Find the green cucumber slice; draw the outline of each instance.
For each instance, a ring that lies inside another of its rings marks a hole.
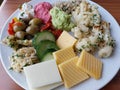
[[[50,40],[55,42],[55,37],[51,32],[47,31],[42,31],[44,32],[37,33],[34,37],[32,41],[33,46],[36,48],[36,46],[41,42],[39,41],[46,40]]]
[[[54,60],[54,58],[52,54],[52,52],[48,52],[48,53],[44,55],[44,56],[41,60],[42,62],[50,60]]]
[[[53,41],[48,40],[44,40],[42,41],[37,45],[36,50],[37,54],[40,59],[42,59],[46,53],[51,52],[53,52],[59,49],[55,42]]]

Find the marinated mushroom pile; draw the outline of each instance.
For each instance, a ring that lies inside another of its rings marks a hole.
[[[41,23],[42,23],[40,19],[36,18],[34,18],[30,20],[28,25],[21,21],[17,22],[13,25],[13,29],[15,33],[15,37],[19,39],[29,39],[27,40],[32,39],[33,36],[38,32],[39,32],[40,27]]]
[[[24,21],[19,20],[15,18],[14,19],[13,18],[14,22],[12,25],[13,31],[15,33],[11,33],[9,29],[11,28],[9,27],[8,31],[10,34],[10,35],[3,39],[3,42],[8,45],[15,50],[16,50],[22,47],[27,46],[31,46],[32,44],[32,40],[35,34],[39,32],[40,28],[40,27],[42,24],[41,20],[37,18],[34,18],[29,21],[29,23],[25,23]],[[18,21],[15,21],[16,20]]]

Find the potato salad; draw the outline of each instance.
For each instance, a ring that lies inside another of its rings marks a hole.
[[[71,29],[71,30],[74,34],[74,38],[75,36],[78,40],[75,46],[76,50],[79,52],[80,52],[84,49],[89,52],[93,53],[97,51],[99,57],[105,58],[103,57],[108,57],[112,54],[114,47],[115,43],[113,38],[112,37],[110,33],[110,23],[105,21],[101,19],[101,16],[98,10],[98,7],[94,5],[92,5],[85,1],[82,1],[78,7],[77,7],[75,11],[72,12],[72,14],[73,20],[76,25],[77,26]]]

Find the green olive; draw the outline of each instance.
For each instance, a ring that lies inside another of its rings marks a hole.
[[[29,25],[40,25],[42,23],[41,19],[37,18],[32,18],[34,19],[30,20]]]
[[[16,22],[15,24],[14,22],[13,28],[14,32],[25,30],[26,26],[25,23],[21,22]]]
[[[24,31],[18,31],[15,33],[15,37],[19,38],[20,39],[24,39],[25,33]]]
[[[20,27],[16,25],[14,25],[13,28],[14,32],[21,31],[22,30],[21,27]]]
[[[34,35],[35,34],[39,31],[39,27],[36,25],[30,25],[32,26],[28,26],[26,29],[26,33],[31,34],[29,35]]]
[[[33,39],[34,36],[29,34],[26,34],[24,38],[25,39],[29,40]]]

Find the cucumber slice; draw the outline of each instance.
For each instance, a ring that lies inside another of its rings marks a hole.
[[[36,46],[41,42],[39,41],[46,40],[50,40],[55,42],[55,37],[51,32],[47,31],[42,31],[44,32],[37,33],[34,37],[32,41],[33,46],[36,48]]]
[[[52,52],[48,52],[48,53],[44,55],[44,56],[41,60],[42,62],[50,60],[53,60],[54,58],[52,54]]]
[[[37,46],[36,49],[37,54],[40,59],[42,59],[46,53],[51,52],[53,52],[59,49],[54,41],[46,40],[41,41]]]

